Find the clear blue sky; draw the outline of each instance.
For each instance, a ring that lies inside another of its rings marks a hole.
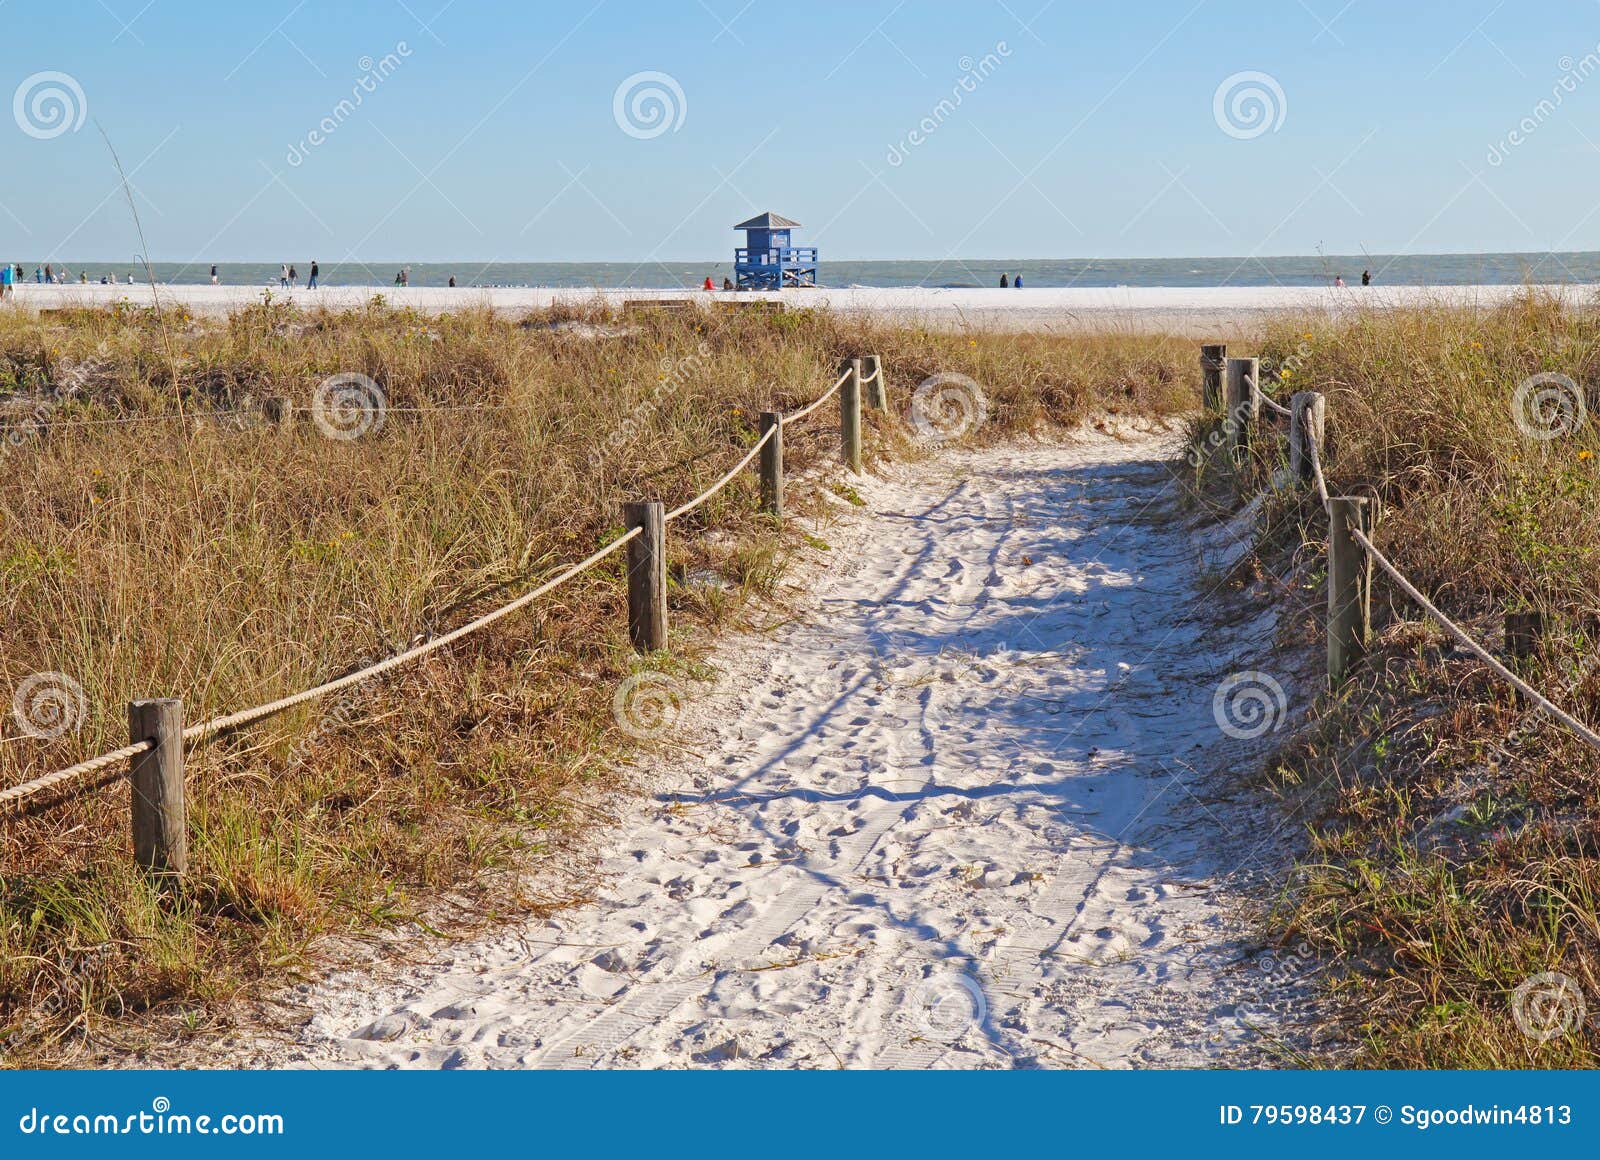
[[[28,259],[117,258],[135,249],[98,121],[133,174],[152,258],[176,261],[277,260],[285,256],[390,260],[720,259],[735,242],[732,223],[767,207],[800,220],[828,258],[935,258],[1218,255],[1600,248],[1600,75],[1576,82],[1557,109],[1535,112],[1572,65],[1600,49],[1600,5],[1591,0],[1523,5],[1490,0],[1187,0],[1113,4],[1034,0],[775,2],[771,0],[569,0],[560,4],[479,0],[254,0],[0,0],[5,47],[0,92],[14,114],[19,87],[40,72],[66,73],[81,88],[89,120],[58,136],[0,117],[0,251]],[[1223,79],[1247,70],[1268,74],[1283,92],[1281,125],[1252,138],[1223,131],[1213,101]],[[639,72],[667,73],[684,94],[674,128],[650,138],[627,134],[613,116],[618,84]],[[408,55],[351,112],[336,114],[365,70],[404,43]],[[987,53],[998,63],[954,108],[935,109]],[[1495,166],[1488,155],[1526,117],[1536,127]],[[926,117],[936,127],[895,166],[887,158]],[[304,150],[307,134],[330,116],[338,123],[321,144]]]

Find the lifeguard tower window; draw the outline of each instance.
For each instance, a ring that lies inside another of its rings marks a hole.
[[[792,245],[792,230],[801,227],[799,223],[768,211],[733,227],[746,232],[746,244],[735,251],[736,286],[741,290],[778,290],[788,287],[817,286],[818,251],[816,247],[796,247]]]

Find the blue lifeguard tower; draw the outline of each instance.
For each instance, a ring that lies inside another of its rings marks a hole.
[[[743,290],[778,290],[786,287],[817,286],[818,251],[816,247],[795,247],[791,245],[791,230],[801,224],[768,211],[739,224],[733,228],[746,231],[746,245],[735,250],[736,288]]]

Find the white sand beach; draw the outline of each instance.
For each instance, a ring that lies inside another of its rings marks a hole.
[[[163,303],[180,304],[196,314],[218,315],[261,301],[264,293],[308,307],[351,308],[365,305],[377,294],[393,305],[434,314],[482,306],[509,312],[602,302],[617,306],[637,300],[687,300],[703,306],[780,301],[790,308],[818,307],[946,328],[1069,331],[1117,329],[1162,330],[1197,336],[1251,328],[1274,316],[1382,310],[1435,305],[1489,310],[1525,292],[1529,287],[1510,285],[1430,287],[1152,287],[981,289],[901,288],[827,288],[749,293],[706,292],[701,290],[631,290],[568,288],[321,287],[315,290],[254,286],[160,285],[155,292]],[[16,287],[15,306],[34,311],[121,302],[148,305],[153,297],[149,285],[44,285],[26,282]],[[1576,305],[1593,301],[1591,287],[1549,284],[1532,288]]]
[[[1222,607],[1195,587],[1244,548],[1245,525],[1217,526],[1185,512],[1171,462],[1178,436],[1149,429],[943,455],[860,481],[861,509],[846,503],[813,530],[828,542],[795,576],[796,616],[727,640],[711,658],[719,676],[710,686],[673,678],[684,709],[672,746],[628,772],[644,792],[619,799],[627,816],[572,875],[592,902],[455,945],[413,929],[368,964],[287,995],[304,1022],[288,1043],[274,1037],[223,1046],[233,1061],[304,1067],[1165,1067],[1272,1062],[1306,1031],[1308,979],[1276,968],[1250,941],[1259,881],[1281,872],[1286,845],[1274,807],[1241,778],[1275,738],[1230,739],[1217,724],[1218,684],[1269,657],[1276,614],[1266,605]]]

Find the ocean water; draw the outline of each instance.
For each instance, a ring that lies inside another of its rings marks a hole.
[[[1411,255],[1295,256],[1248,258],[1108,259],[987,259],[932,261],[821,261],[820,283],[837,287],[968,287],[997,285],[1002,271],[1032,287],[1176,286],[1327,286],[1338,275],[1354,286],[1369,268],[1379,285],[1445,285],[1600,282],[1600,252]],[[710,275],[718,286],[732,272],[731,257],[701,262],[409,263],[411,286],[445,286],[453,275],[459,286],[513,286],[623,288],[693,288]],[[321,283],[331,285],[390,286],[402,262],[321,263]],[[225,285],[276,285],[280,263],[220,262],[220,278]],[[152,263],[159,282],[208,283],[210,264]],[[105,274],[124,282],[134,267],[125,260],[67,262],[74,282],[81,270],[97,282]],[[311,259],[293,259],[303,285]],[[35,263],[23,261],[26,278],[32,280]]]

